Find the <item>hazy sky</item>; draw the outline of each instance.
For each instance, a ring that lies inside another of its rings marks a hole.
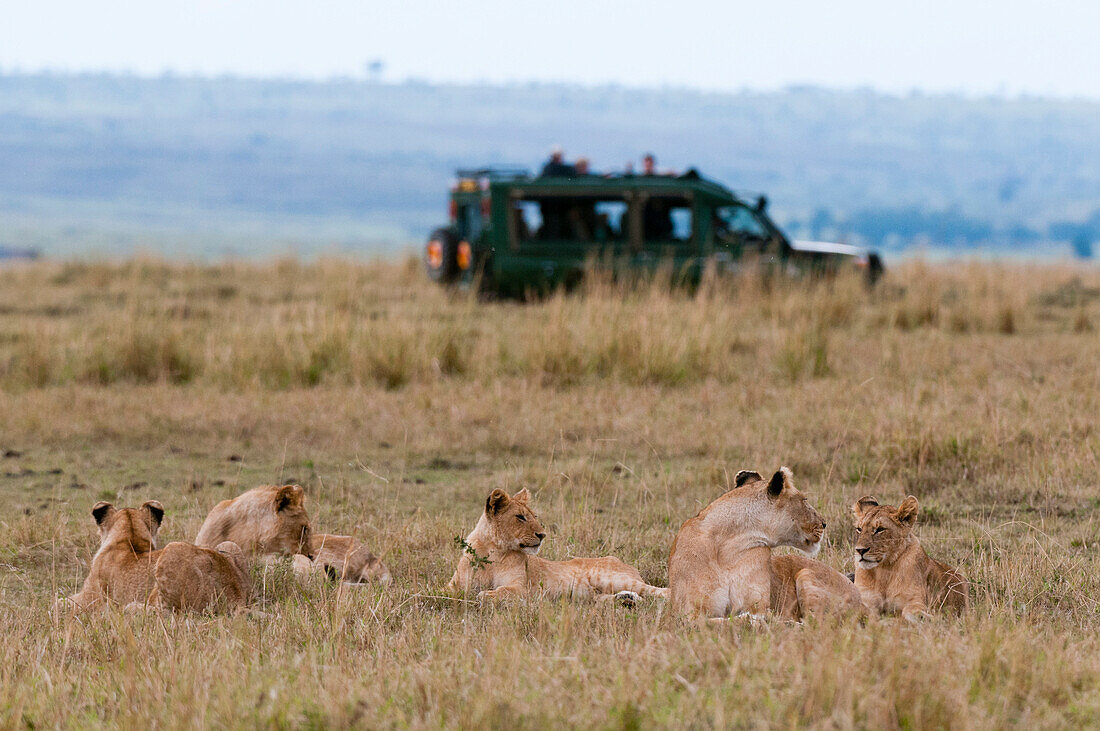
[[[877,89],[1051,94],[1100,98],[1100,3],[1095,0],[951,0],[834,0],[757,0],[753,2],[612,2],[561,0],[553,2],[430,2],[399,0],[383,3],[346,0],[27,0],[7,3],[0,15],[0,70],[127,70],[149,75],[171,70],[181,73],[301,76],[362,75],[367,60],[385,60],[385,78],[466,81],[566,81],[586,84],[612,82],[635,86],[677,85],[711,89],[774,88],[799,82],[839,87],[871,86]]]

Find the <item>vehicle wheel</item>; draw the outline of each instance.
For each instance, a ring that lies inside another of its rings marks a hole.
[[[884,273],[884,265],[879,254],[875,253],[871,253],[868,258],[867,278],[869,285],[873,286],[877,283]]]
[[[438,283],[447,284],[454,282],[457,278],[460,270],[457,259],[459,240],[449,229],[441,228],[431,232],[425,251],[425,265],[429,278]]]

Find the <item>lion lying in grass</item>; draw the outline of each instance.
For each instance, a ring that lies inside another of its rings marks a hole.
[[[156,584],[149,603],[177,610],[205,611],[209,609],[235,611],[244,609],[248,601],[250,586],[247,562],[243,552],[237,544],[227,541],[211,549],[182,542],[169,543],[162,551],[154,570]]]
[[[913,531],[919,507],[915,497],[907,496],[899,506],[880,505],[873,496],[864,496],[853,505],[856,531],[855,556],[855,583],[866,606],[875,613],[900,613],[907,620],[916,621],[934,611],[962,612],[967,608],[969,583],[958,570],[928,556]]]
[[[389,584],[392,578],[387,566],[354,537],[325,534],[312,534],[312,544],[314,557],[312,560],[302,555],[294,556],[294,570],[297,577],[303,580],[316,573],[324,573],[334,580],[338,579],[347,584],[363,584],[372,583]]]
[[[156,547],[156,538],[164,516],[164,509],[158,501],[148,501],[139,508],[116,509],[111,503],[99,502],[91,509],[101,538],[100,546],[92,561],[89,573],[80,592],[59,602],[59,606],[81,611],[111,603],[131,607],[168,608],[178,610],[231,610],[241,608],[246,603],[249,589],[246,566],[240,547],[227,541],[212,549],[175,541],[159,551]]]
[[[305,508],[304,490],[298,485],[256,487],[234,498],[222,501],[211,510],[201,527],[195,541],[198,546],[213,547],[224,541],[236,543],[247,554],[254,556],[291,556],[301,553],[313,560],[312,536],[308,514]]]
[[[456,570],[448,586],[466,592],[480,590],[477,597],[484,598],[538,594],[579,599],[605,599],[616,597],[628,604],[642,596],[664,597],[668,590],[645,583],[637,570],[614,557],[592,558],[576,558],[565,561],[552,561],[535,556],[545,536],[544,528],[530,506],[530,495],[526,488],[509,497],[503,490],[495,489],[487,498],[484,511],[475,528],[465,540]]]
[[[772,556],[773,547],[791,546],[813,555],[818,551],[825,528],[825,522],[794,486],[790,470],[783,467],[766,482],[758,472],[744,470],[736,475],[735,488],[713,501],[696,516],[683,523],[670,551],[669,576],[672,607],[680,613],[718,618],[741,614],[763,617],[769,610],[782,618],[798,621],[806,614],[837,611],[863,612],[859,592],[847,578],[824,564],[802,556]]]

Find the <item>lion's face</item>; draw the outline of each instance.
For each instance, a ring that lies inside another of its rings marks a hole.
[[[156,550],[156,540],[164,515],[163,506],[157,500],[146,501],[140,508],[129,508],[117,509],[110,503],[103,501],[96,503],[91,512],[97,524],[101,547],[111,543],[124,540],[128,542],[136,552],[144,552]]]
[[[384,584],[389,583],[392,579],[390,572],[384,563],[377,557],[371,555],[366,561],[360,573],[359,579],[361,583],[365,583],[378,582]]]
[[[530,495],[526,488],[509,497],[503,490],[495,489],[487,498],[485,512],[491,534],[498,547],[503,550],[522,550],[531,554],[537,553],[545,536],[545,531],[538,518],[529,506]]]
[[[284,485],[275,492],[272,512],[267,523],[263,543],[265,552],[290,556],[300,553],[312,559],[314,555],[311,527],[305,505],[304,490],[298,485]]]
[[[303,489],[297,485],[261,486],[244,493],[233,500],[231,509],[220,514],[213,523],[212,535],[219,541],[230,540],[256,554],[292,556],[299,553],[314,559],[312,535]],[[199,544],[203,543],[203,530],[200,530]]]
[[[873,496],[865,496],[857,501],[853,507],[856,533],[855,552],[855,562],[857,567],[863,569],[871,569],[882,563],[890,564],[895,560],[909,541],[918,511],[918,504],[915,497],[909,496],[897,507],[879,504]]]
[[[745,509],[754,512],[761,529],[776,546],[783,545],[791,546],[812,555],[816,554],[820,548],[826,524],[820,514],[810,505],[806,496],[794,486],[792,472],[783,466],[767,482],[759,473],[752,471],[740,471],[735,478],[737,489],[746,491],[749,502]]]

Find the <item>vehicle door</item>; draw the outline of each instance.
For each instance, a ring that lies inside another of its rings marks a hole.
[[[747,262],[777,264],[782,253],[780,242],[755,210],[743,204],[736,204],[715,208],[712,222],[713,234],[713,256],[719,270],[740,270]]]
[[[701,239],[697,234],[695,222],[696,217],[693,196],[690,192],[682,193],[642,192],[636,201],[637,215],[641,232],[640,245],[635,257],[636,264],[642,268],[654,270],[663,264],[672,266],[674,273],[683,274],[697,263],[700,256]]]
[[[595,191],[517,191],[510,196],[508,213],[509,247],[508,256],[498,258],[497,277],[512,293],[521,294],[529,290],[548,291],[562,285],[571,286],[580,280],[589,261],[620,257],[629,250],[631,219],[626,195]]]

